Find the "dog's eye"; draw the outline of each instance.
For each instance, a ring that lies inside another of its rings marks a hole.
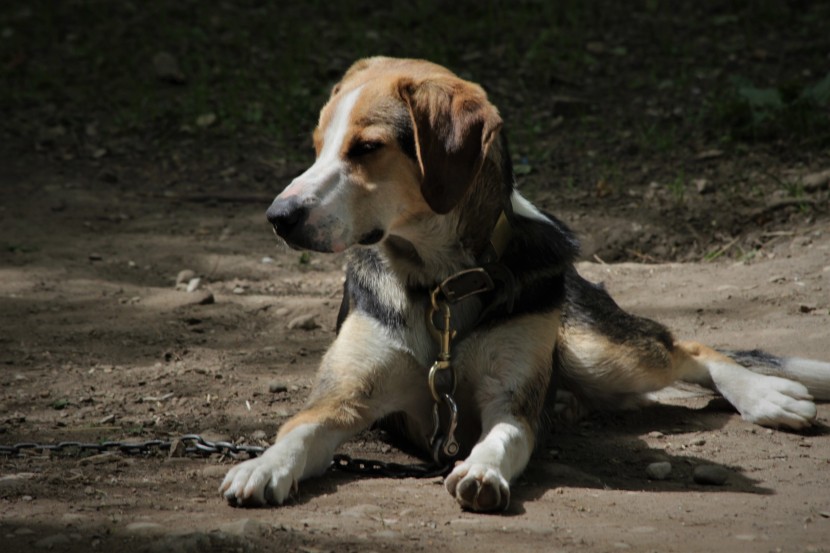
[[[378,150],[383,146],[383,143],[378,141],[358,141],[349,148],[347,155],[351,158],[357,158]]]

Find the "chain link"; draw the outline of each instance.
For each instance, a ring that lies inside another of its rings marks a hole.
[[[335,454],[330,470],[351,473],[369,477],[406,478],[431,478],[445,475],[451,467],[434,464],[402,464],[377,460],[353,458],[345,454]]]
[[[74,441],[67,441],[49,444],[30,442],[23,442],[11,445],[0,444],[0,455],[11,456],[19,456],[26,450],[36,451],[80,454],[89,451],[100,453],[115,451],[130,455],[147,454],[157,451],[169,451],[177,441],[183,445],[183,453],[187,455],[200,455],[205,456],[216,453],[223,454],[235,454],[245,453],[254,458],[264,451],[265,447],[249,445],[238,445],[225,441],[212,442],[196,434],[189,434],[170,441],[157,439],[140,442],[114,441],[109,441],[97,443],[89,443]]]

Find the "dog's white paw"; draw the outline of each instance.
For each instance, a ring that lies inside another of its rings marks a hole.
[[[251,507],[263,506],[269,504],[282,505],[292,492],[296,492],[298,482],[302,473],[302,468],[296,459],[292,459],[290,455],[281,455],[279,450],[275,451],[269,449],[266,453],[259,457],[244,462],[231,468],[218,490],[228,501],[232,506]]]
[[[510,494],[509,485],[507,481],[496,468],[482,464],[464,462],[457,465],[445,481],[446,490],[453,496],[464,509],[481,512],[494,511],[503,511],[508,507],[510,500]]]
[[[812,397],[806,387],[796,381],[770,376],[757,375],[739,392],[740,398],[730,399],[745,420],[763,426],[777,428],[783,427],[797,430],[805,428],[811,425],[817,414],[817,410]]]

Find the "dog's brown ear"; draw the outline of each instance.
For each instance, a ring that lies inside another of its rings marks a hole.
[[[409,109],[414,129],[417,156],[422,175],[421,189],[423,196],[435,213],[446,214],[458,204],[480,171],[488,150],[503,123],[496,108],[488,100],[483,88],[456,77],[443,75],[418,82],[406,79],[398,83],[399,94]]]

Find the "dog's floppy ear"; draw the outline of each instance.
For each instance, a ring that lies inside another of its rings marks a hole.
[[[481,87],[453,76],[442,75],[418,81],[403,78],[398,84],[399,94],[408,107],[411,115],[416,145],[416,152],[422,175],[421,191],[427,203],[436,213],[445,214],[458,204],[481,169],[489,147],[503,124],[497,110],[488,100],[485,92]]]

